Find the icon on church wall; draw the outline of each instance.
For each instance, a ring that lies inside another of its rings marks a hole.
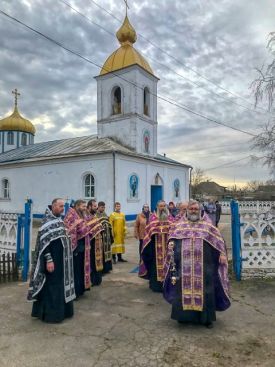
[[[130,197],[130,199],[138,199],[139,180],[138,176],[136,174],[132,174],[129,179]]]
[[[150,134],[148,130],[145,130],[143,136],[144,151],[145,153],[149,153],[150,141]]]
[[[180,183],[179,179],[175,179],[174,182],[173,187],[174,185],[174,194],[175,198],[179,198],[180,194]]]

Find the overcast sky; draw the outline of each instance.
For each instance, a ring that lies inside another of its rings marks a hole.
[[[269,32],[275,31],[275,0],[129,0],[129,19],[139,35],[135,47],[144,55],[159,78],[158,93],[163,97],[169,98],[198,112],[237,128],[256,134],[260,132],[260,126],[268,121],[270,115],[264,112],[265,104],[254,110],[254,99],[249,87],[256,75],[255,68],[260,67],[270,59],[266,46]],[[12,90],[17,87],[21,93],[19,104],[20,112],[34,123],[37,130],[35,142],[92,134],[96,134],[96,83],[93,77],[99,74],[100,69],[72,55],[0,14],[0,116],[4,117],[12,112],[13,104]],[[205,170],[208,176],[220,183],[229,186],[235,183],[242,184],[251,180],[263,180],[270,178],[268,170],[260,165],[252,164],[248,156],[257,153],[251,151],[250,136],[209,122],[159,99],[158,104],[158,150],[177,160]],[[96,6],[95,2],[119,19],[123,20],[125,12],[124,0],[64,0],[99,25],[107,29],[111,34],[104,31],[71,9],[60,0],[1,0],[0,9],[45,34],[100,65],[119,45],[114,35],[120,23],[105,11]],[[241,97],[237,99],[223,89]],[[145,38],[157,45],[160,49],[153,46]],[[211,81],[225,89],[217,88]],[[208,81],[198,75],[203,75]]]

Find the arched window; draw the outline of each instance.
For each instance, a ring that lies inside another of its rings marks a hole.
[[[14,145],[14,133],[10,131],[9,131],[7,135],[7,145]]]
[[[95,183],[94,176],[92,174],[88,174],[84,176],[84,194],[85,198],[94,198],[95,196]]]
[[[115,87],[112,94],[112,113],[113,115],[120,114],[122,113],[121,102],[121,88],[119,87]]]
[[[9,180],[7,179],[3,179],[2,182],[2,197],[5,199],[9,199],[10,197],[10,189]]]
[[[146,86],[144,89],[144,112],[143,110],[144,115],[150,116],[149,115],[150,99],[150,93],[148,88]]]
[[[27,144],[27,134],[26,133],[22,133],[21,140],[21,144],[22,146],[26,146]]]

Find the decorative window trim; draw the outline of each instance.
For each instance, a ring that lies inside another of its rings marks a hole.
[[[89,171],[90,172],[85,172],[82,176],[82,195],[85,200],[87,199],[91,200],[96,198],[96,177],[94,173]],[[86,196],[86,187],[88,187],[85,183],[85,181],[88,175],[90,175],[92,176],[94,181],[93,182],[93,186],[91,183],[90,187],[93,187],[94,195],[95,196]]]
[[[14,136],[14,132],[12,131],[8,131],[7,134],[7,145],[11,146],[15,144]]]
[[[156,174],[154,174],[152,181],[151,180],[153,186],[163,186],[164,188],[164,181],[162,177],[159,173],[158,171]]]
[[[150,118],[151,115],[150,110],[151,99],[150,96],[150,88],[147,86],[146,85],[143,89],[143,115],[147,117],[148,118]],[[145,94],[147,90],[148,92],[147,96],[148,104],[146,104],[146,96]]]
[[[116,84],[112,86],[110,93],[110,116],[112,117],[116,117],[122,115],[124,112],[124,104],[123,106],[124,94],[123,87],[120,83],[116,83]],[[114,113],[113,107],[114,105],[114,96],[115,90],[118,88],[120,88],[121,95],[120,112],[121,113]]]
[[[27,133],[23,132],[21,135],[21,145],[24,146],[28,145],[27,141],[28,137]]]
[[[1,201],[7,201],[11,200],[11,189],[10,180],[6,177],[5,177],[1,179]],[[6,180],[8,184],[6,188],[4,185],[5,185],[4,183]],[[6,194],[6,190],[7,192],[7,197]]]

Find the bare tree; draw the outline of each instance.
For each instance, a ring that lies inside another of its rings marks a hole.
[[[263,129],[262,133],[254,138],[253,139],[253,148],[256,149],[261,152],[261,156],[257,157],[254,157],[254,159],[259,161],[260,159],[263,163],[263,165],[265,165],[269,168],[272,175],[275,176],[275,124],[274,122],[272,123],[267,123],[263,128]]]
[[[259,181],[255,180],[251,181],[249,181],[244,188],[244,191],[249,192],[256,192],[259,188],[259,186],[264,185],[264,182]]]
[[[263,100],[263,98],[267,99],[268,105],[269,110],[271,110],[273,103],[274,99],[275,85],[275,32],[271,32],[269,35],[269,40],[267,46],[267,48],[274,57],[272,61],[267,65],[263,65],[262,68],[256,68],[259,77],[255,79],[251,85],[255,95],[255,106],[257,106],[259,102]]]
[[[198,167],[197,167],[193,170],[191,178],[192,194],[193,197],[197,195],[199,186],[202,182],[211,181],[212,181],[212,179],[206,176],[205,171],[202,169]]]
[[[272,56],[272,61],[267,66],[263,66],[261,69],[257,69],[259,76],[252,84],[253,89],[255,94],[255,106],[257,106],[260,101],[267,98],[269,111],[271,111],[273,104],[274,100],[275,86],[275,32],[271,32],[269,36],[269,40],[267,46]],[[254,157],[255,160],[260,160],[269,168],[272,175],[275,176],[275,120],[269,121],[262,127],[262,133],[254,138],[252,142],[252,148],[253,148],[261,152],[261,156]]]

